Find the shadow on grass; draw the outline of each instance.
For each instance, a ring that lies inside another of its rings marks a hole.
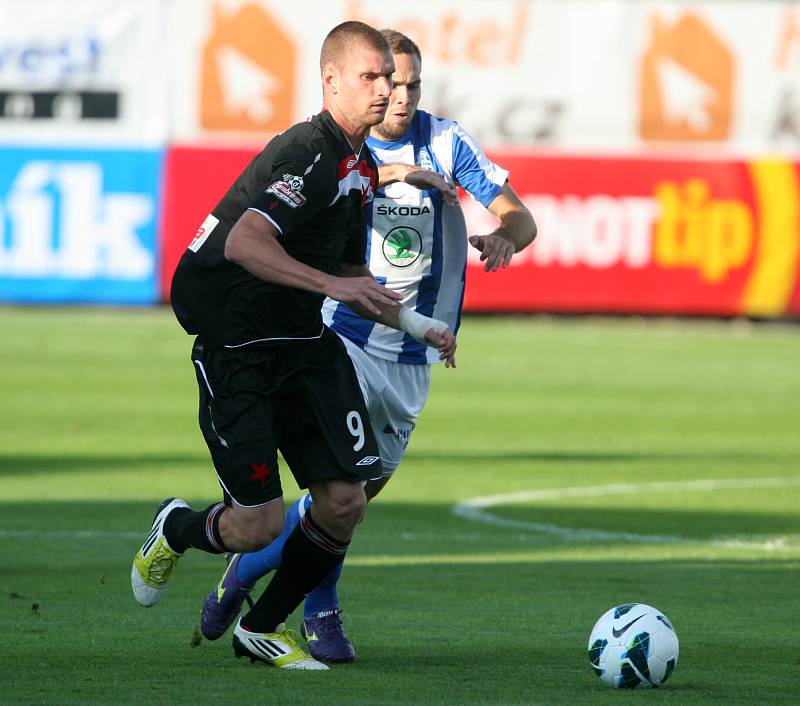
[[[673,463],[684,461],[711,459],[729,460],[743,462],[773,461],[789,458],[796,458],[796,455],[782,452],[750,454],[740,452],[714,451],[683,453],[592,451],[579,452],[571,451],[466,451],[462,452],[446,451],[412,451],[406,455],[406,462],[440,462],[481,465],[526,462],[575,463],[600,464],[606,463],[637,462]],[[201,446],[195,451],[184,453],[91,454],[20,454],[0,456],[0,475],[21,475],[35,473],[56,473],[99,470],[108,471],[173,466],[208,466],[209,460],[207,452]]]
[[[583,452],[561,451],[472,451],[459,452],[447,451],[418,451],[410,450],[405,457],[408,461],[436,461],[480,464],[525,461],[563,463],[583,462],[588,463],[607,463],[633,461],[669,462],[714,459],[745,461],[765,461],[789,458],[797,458],[797,454],[779,452],[749,453],[736,451],[716,450],[679,453],[667,452],[587,451]]]
[[[620,537],[602,538],[571,537],[530,528],[493,526],[454,516],[451,504],[433,504],[390,502],[379,498],[369,506],[364,521],[356,533],[353,546],[356,554],[396,555],[401,557],[426,553],[454,555],[490,556],[492,552],[519,551],[544,548],[556,554],[560,548],[617,546],[627,544],[649,551],[647,542],[630,541]],[[663,507],[650,509],[631,507],[593,507],[550,504],[546,506],[519,506],[495,508],[491,511],[500,517],[560,528],[596,530],[633,535],[665,535],[700,541],[732,536],[766,539],[774,535],[800,535],[800,517],[794,513],[751,508],[746,511],[726,509],[724,505],[710,504],[707,508]],[[10,502],[0,504],[0,538],[19,535],[56,541],[73,539],[91,543],[94,535],[127,540],[147,531],[160,498],[147,502],[120,501]],[[219,498],[186,495],[181,495],[195,507],[202,508]]]
[[[0,456],[0,475],[53,474],[101,470],[105,471],[124,470],[139,468],[151,470],[155,467],[178,466],[188,466],[209,467],[210,461],[207,453],[201,448],[196,453],[184,454],[156,454],[104,455],[6,455]]]

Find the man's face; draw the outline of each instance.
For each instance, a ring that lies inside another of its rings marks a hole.
[[[336,102],[340,111],[345,115],[353,127],[366,128],[379,124],[384,118],[389,101],[392,86],[391,77],[395,67],[390,53],[384,53],[359,43],[349,49],[336,73]]]
[[[421,62],[417,56],[409,54],[394,54],[395,71],[392,77],[393,81],[393,86],[389,101],[389,105],[383,122],[372,130],[381,138],[388,140],[397,140],[406,132],[412,121],[421,97]]]

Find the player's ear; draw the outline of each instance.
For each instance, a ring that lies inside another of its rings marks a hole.
[[[323,87],[332,93],[338,93],[339,87],[339,76],[333,64],[327,64],[324,68],[322,74]]]

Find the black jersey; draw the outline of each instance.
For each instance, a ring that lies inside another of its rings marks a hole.
[[[256,210],[280,231],[278,240],[290,256],[325,273],[335,273],[340,263],[365,264],[366,240],[366,206],[377,187],[377,167],[365,144],[358,155],[328,112],[323,112],[277,136],[248,165],[203,224],[179,262],[172,281],[171,302],[177,318],[188,333],[199,334],[207,345],[232,347],[318,337],[323,327],[320,310],[325,295],[263,281],[224,257],[225,241],[233,226],[246,209]]]

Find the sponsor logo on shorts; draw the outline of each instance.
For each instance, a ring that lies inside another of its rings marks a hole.
[[[380,460],[380,457],[376,456],[366,456],[357,462],[356,466],[364,466],[371,465]]]
[[[266,188],[266,192],[272,194],[292,208],[296,208],[304,205],[308,199],[301,193],[304,183],[302,177],[284,174],[283,179],[275,182]]]

